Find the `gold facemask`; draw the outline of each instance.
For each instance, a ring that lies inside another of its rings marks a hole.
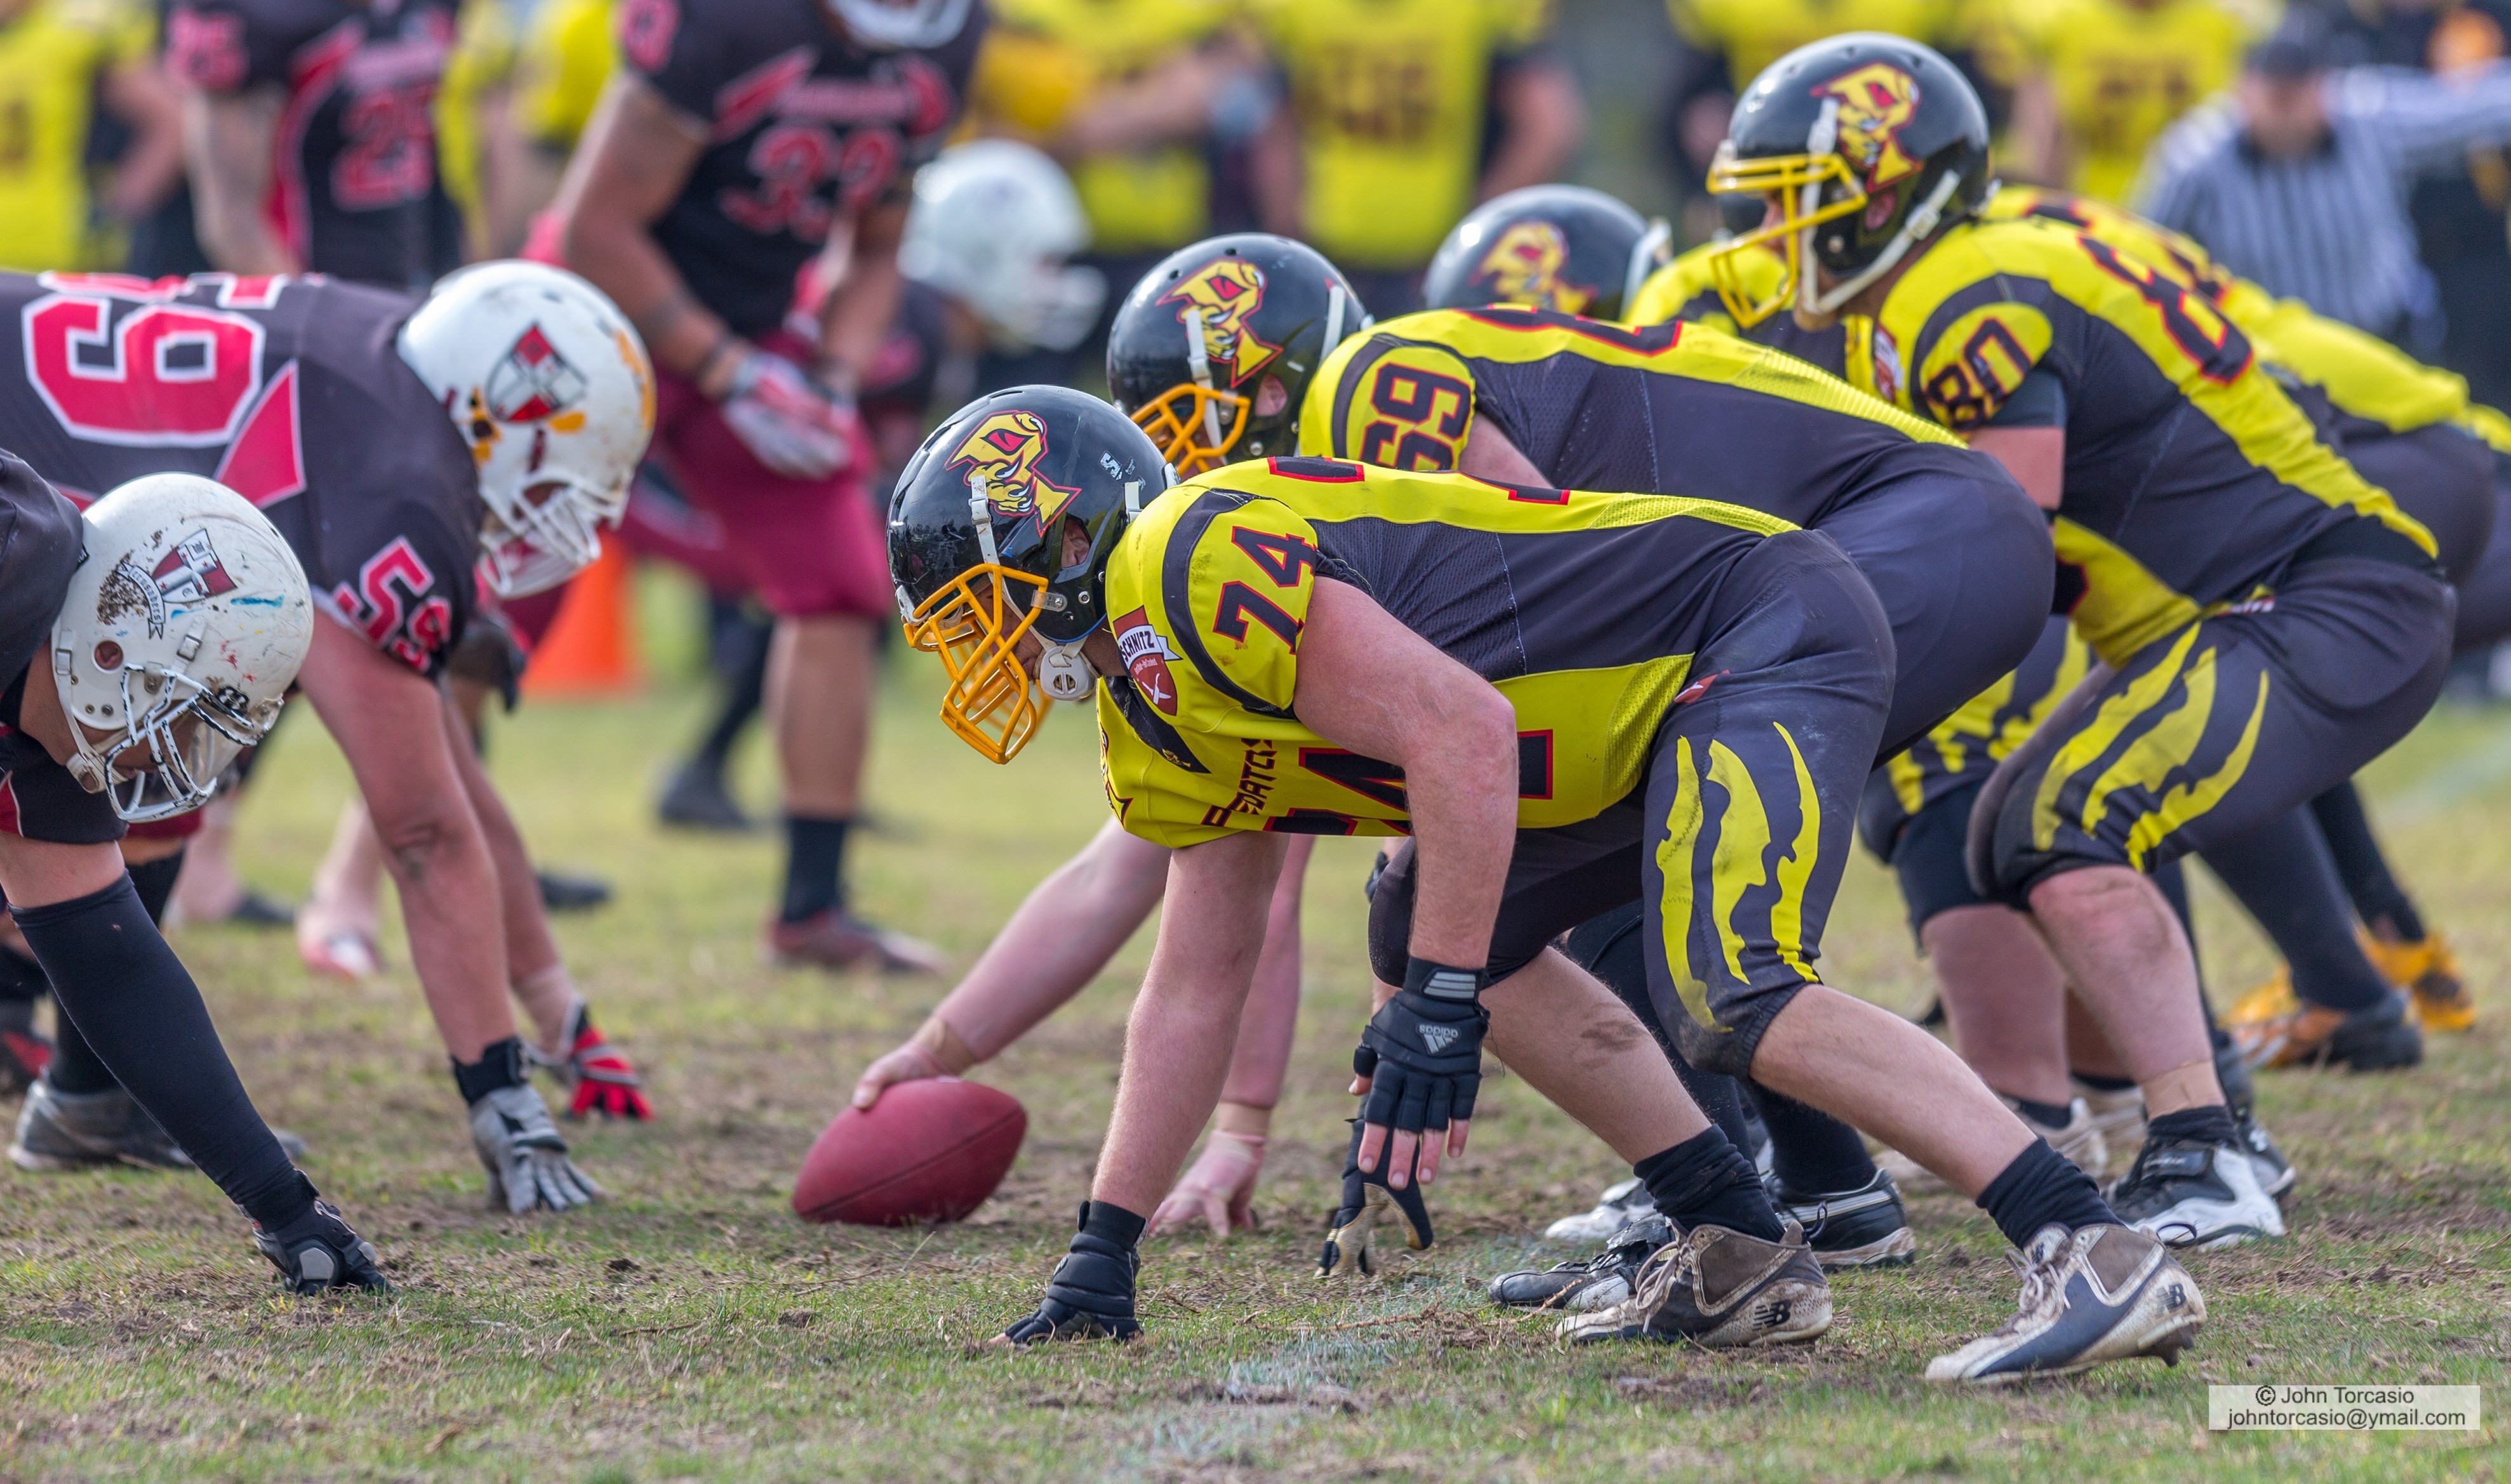
[[[962,573],[919,604],[905,628],[912,646],[939,656],[949,681],[939,713],[946,726],[991,762],[1006,763],[1032,738],[1046,711],[1044,698],[1016,649],[1037,620],[1039,598],[1047,586],[1046,580],[994,563],[982,563]],[[1025,601],[1012,601],[1015,585],[1026,589]]]
[[[1244,433],[1253,399],[1183,381],[1131,413],[1132,421],[1148,435],[1180,478],[1222,466]]]
[[[1815,226],[1862,211],[1871,198],[1842,156],[1832,152],[1737,160],[1730,143],[1722,145],[1707,178],[1712,193],[1755,195],[1777,206],[1777,216],[1754,231],[1737,236],[1710,257],[1711,276],[1728,312],[1742,328],[1758,324],[1796,300],[1804,275],[1812,270],[1803,260]],[[1758,273],[1746,252],[1769,251],[1782,265],[1774,287],[1760,292],[1756,281],[1767,284],[1766,265]],[[1823,201],[1824,186],[1835,182],[1844,189],[1837,200]]]

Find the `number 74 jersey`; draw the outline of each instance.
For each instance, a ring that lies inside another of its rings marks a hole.
[[[252,502],[275,522],[302,562],[318,602],[383,651],[430,676],[438,673],[476,606],[475,569],[484,515],[472,451],[450,417],[398,355],[397,333],[417,303],[406,295],[321,279],[240,279],[223,274],[155,282],[108,275],[0,275],[0,334],[15,338],[1,361],[24,370],[0,382],[0,442],[81,504],[143,475],[177,471],[216,478]]]

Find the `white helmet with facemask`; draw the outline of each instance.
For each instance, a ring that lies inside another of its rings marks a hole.
[[[853,40],[871,50],[914,50],[936,48],[955,37],[965,24],[974,0],[826,0],[829,10],[842,21]]]
[[[570,272],[535,263],[503,261],[468,268],[445,279],[400,331],[399,353],[437,398],[472,448],[488,515],[481,536],[486,581],[501,596],[520,596],[556,587],[599,555],[599,529],[617,523],[655,425],[655,381],[638,333],[603,293]]]
[[[84,553],[53,628],[47,661],[77,749],[65,766],[84,788],[105,794],[123,820],[141,822],[178,816],[207,802],[227,764],[266,736],[311,648],[313,613],[307,579],[291,549],[266,516],[231,489],[195,475],[168,474],[134,479],[97,502],[84,513]]]
[[[954,146],[919,171],[898,259],[902,273],[962,302],[1003,349],[1070,350],[1088,336],[1105,300],[1106,283],[1097,270],[1066,263],[1090,244],[1091,229],[1071,183],[1055,161],[1030,146],[1010,140],[985,139]]]

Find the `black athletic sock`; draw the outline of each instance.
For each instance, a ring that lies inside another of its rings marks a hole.
[[[92,895],[44,907],[12,909],[21,932],[45,969],[62,1008],[140,1103],[226,1195],[265,1228],[284,1227],[306,1213],[313,1189],[292,1166],[251,1103],[219,1040],[194,981],[149,920],[128,876]]]
[[[2011,1102],[2022,1115],[2046,1127],[2063,1128],[2071,1119],[2072,1111],[2069,1105],[2045,1103],[2012,1097]]]
[[[2014,1246],[2022,1250],[2041,1228],[2054,1223],[2074,1231],[2087,1226],[2124,1225],[2104,1199],[2093,1178],[2055,1151],[2046,1140],[2036,1138],[1983,1190],[1976,1202]]]
[[[818,818],[789,815],[786,818],[788,856],[781,910],[782,921],[794,924],[843,904],[842,866],[847,834],[852,821],[844,818]]]
[[[2184,1140],[2216,1145],[2238,1143],[2238,1134],[2229,1110],[2225,1105],[2209,1105],[2147,1119],[2147,1140]]]
[[[2134,1078],[2110,1076],[2074,1071],[2070,1073],[2074,1080],[2094,1090],[2108,1093],[2126,1091],[2139,1086]]]
[[[2340,881],[2357,916],[2379,935],[2403,941],[2421,940],[2427,932],[2411,898],[2391,871],[2370,824],[2358,789],[2349,779],[2313,799],[2309,809],[2320,827]]]
[[[1658,1211],[1686,1228],[1702,1224],[1721,1226],[1774,1241],[1782,1238],[1785,1231],[1756,1169],[1720,1130],[1714,1128],[1635,1163],[1634,1170],[1651,1194]]]
[[[719,664],[727,658],[733,662],[721,669],[727,683],[722,702],[692,762],[719,775],[723,771],[743,732],[762,708],[773,624],[754,625],[745,618],[735,620],[733,630],[718,636]]]
[[[1798,1197],[1840,1193],[1860,1189],[1873,1180],[1876,1169],[1858,1131],[1832,1116],[1766,1087],[1748,1082],[1745,1085],[1770,1135],[1773,1168],[1786,1192]]]
[[[1643,918],[1636,901],[1603,914],[1572,930],[1564,948],[1569,959],[1595,975],[1624,1003],[1652,1035],[1702,1114],[1740,1150],[1751,1144],[1739,1083],[1733,1078],[1694,1068],[1679,1049],[1657,1014],[1649,993],[1640,931]]]
[[[47,1079],[58,1091],[72,1094],[89,1094],[110,1090],[121,1084],[75,1024],[64,1014],[57,1017],[54,1057],[48,1066]],[[161,925],[180,869],[183,854],[179,849],[174,855],[128,868],[131,881],[151,923]]]
[[[2354,937],[2352,911],[2311,811],[2297,808],[2264,827],[2204,853],[2204,858],[2287,960],[2297,996],[2307,1003],[2346,1011],[2381,1005],[2391,990]]]

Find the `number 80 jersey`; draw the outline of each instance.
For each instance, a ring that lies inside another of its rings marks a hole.
[[[319,602],[383,651],[430,676],[439,671],[476,606],[475,569],[484,515],[473,456],[458,429],[398,354],[397,333],[417,303],[406,295],[321,279],[238,279],[224,274],[150,282],[120,275],[0,275],[0,362],[24,368],[0,383],[0,443],[82,505],[135,477],[173,471],[214,477],[264,510],[295,551]]]

